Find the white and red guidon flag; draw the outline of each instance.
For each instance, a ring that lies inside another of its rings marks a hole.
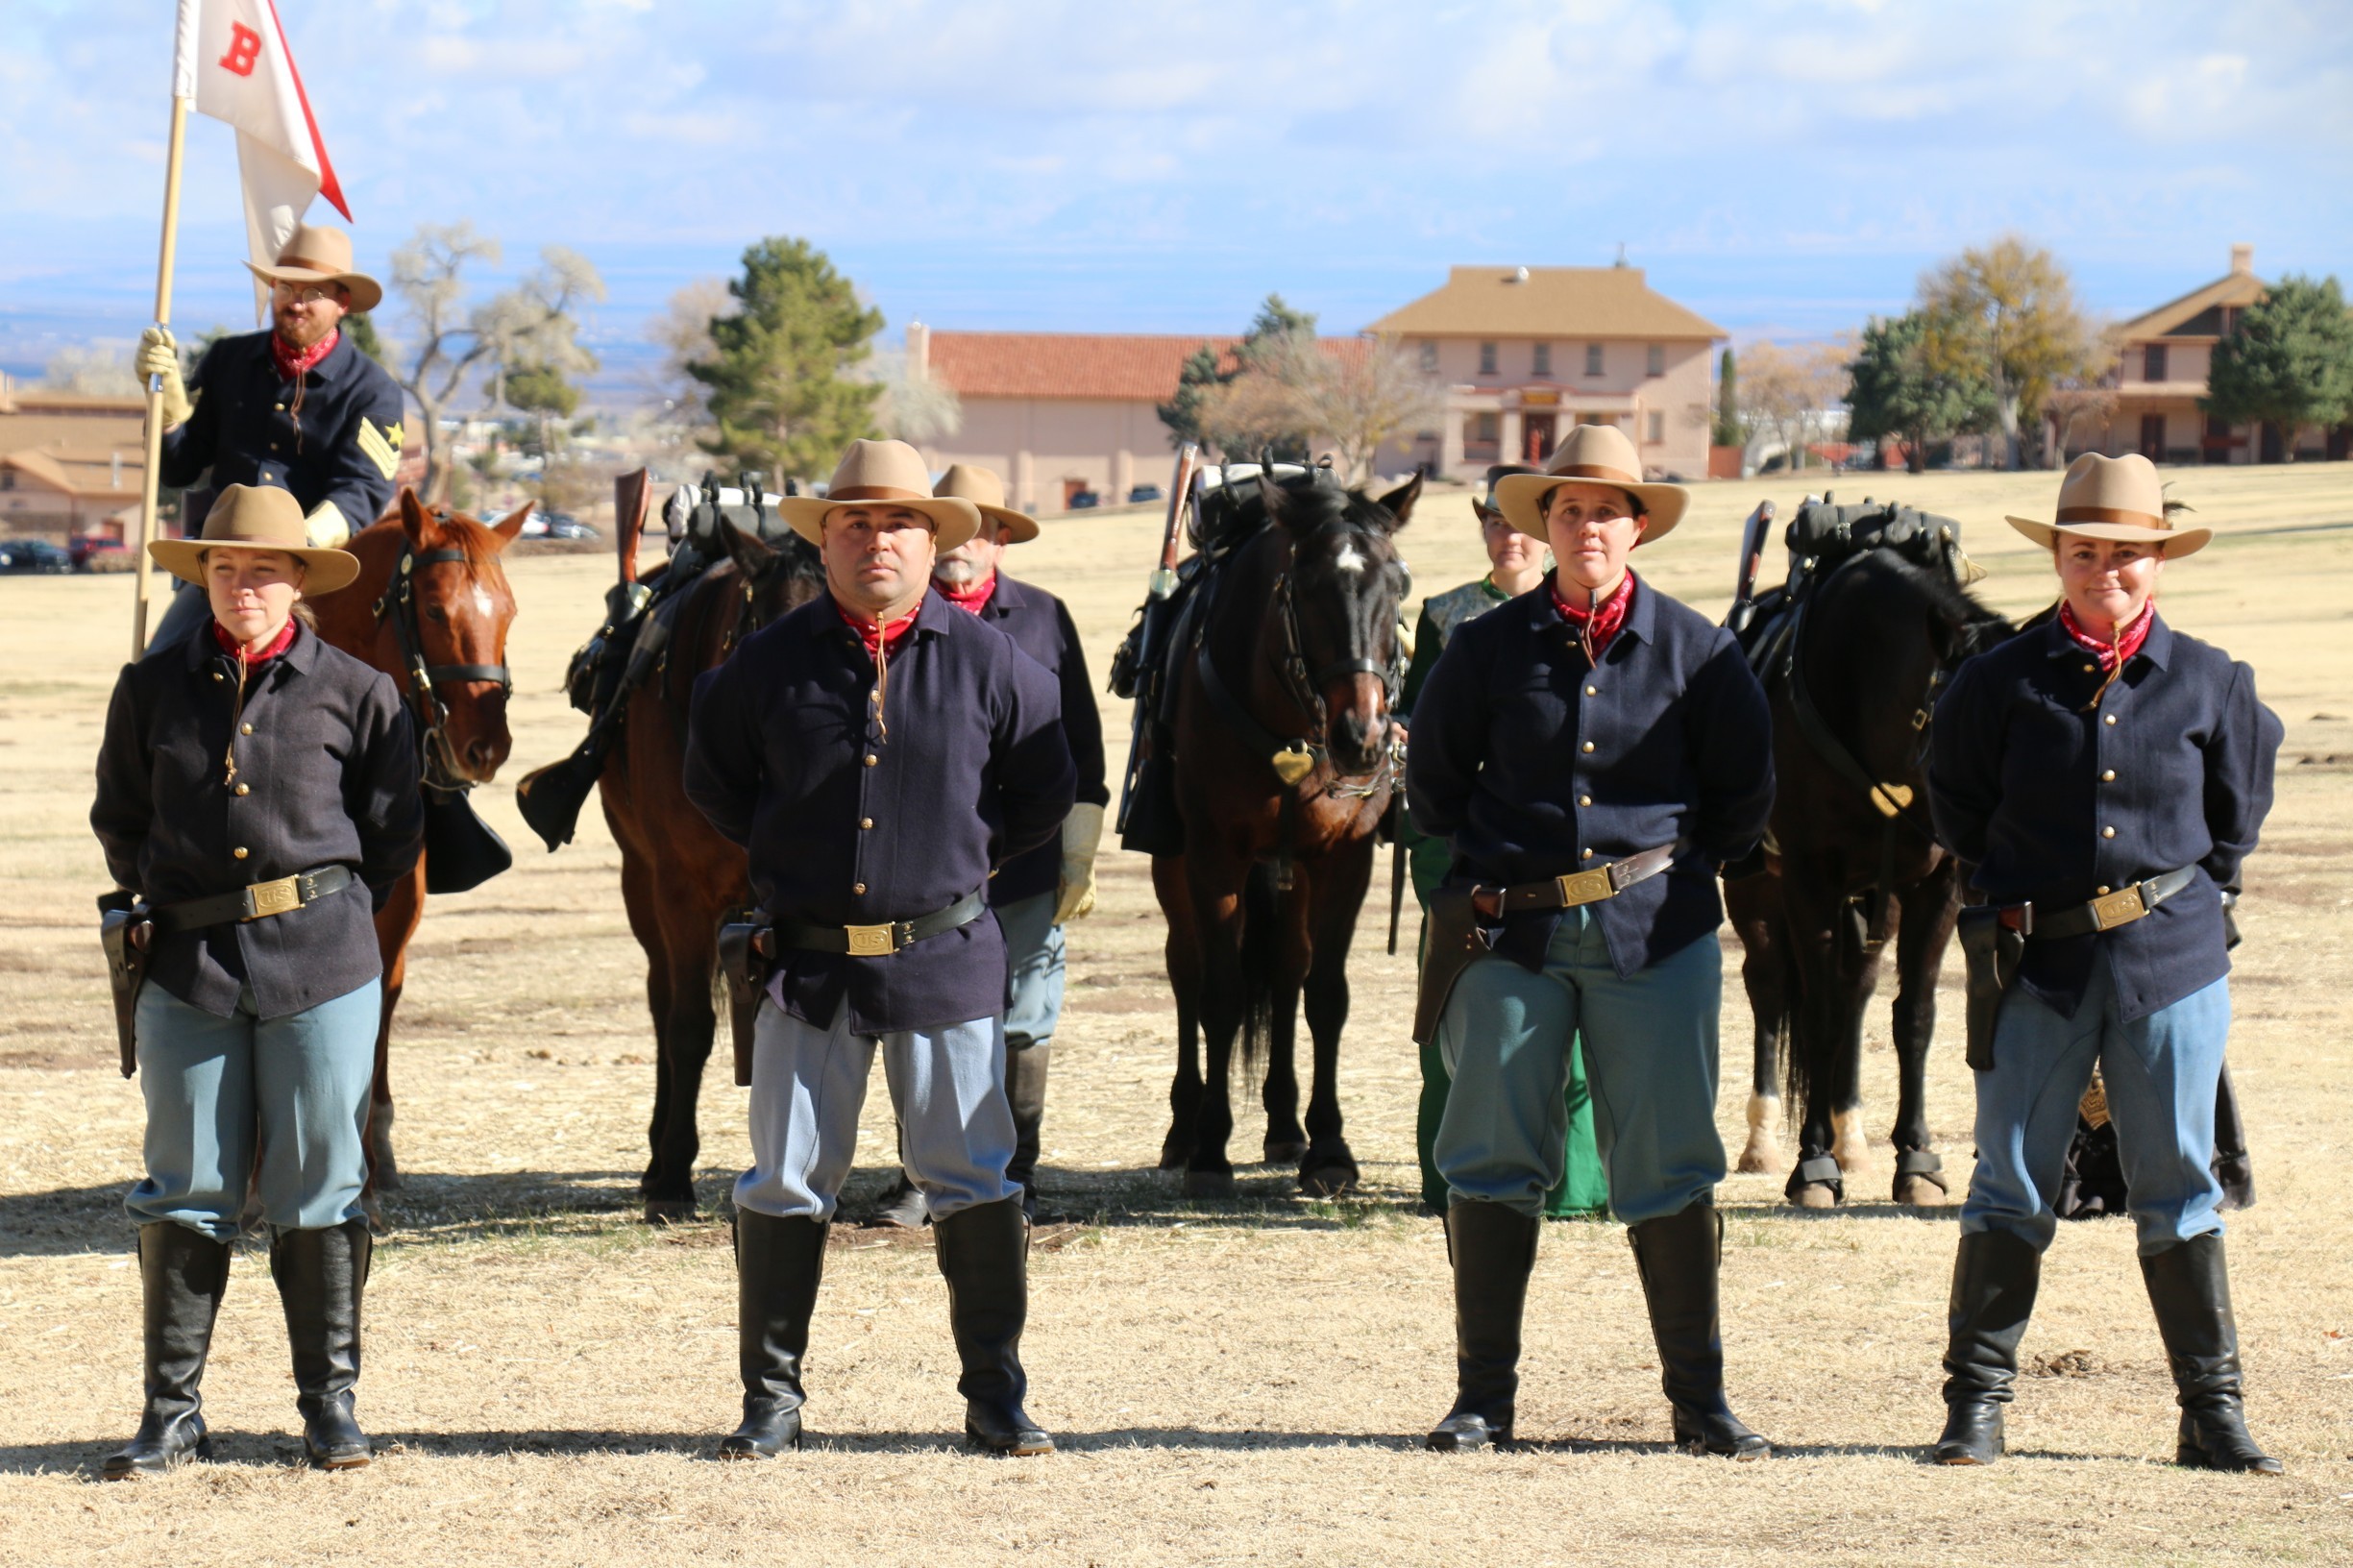
[[[195,110],[235,127],[251,258],[259,266],[273,263],[314,197],[322,194],[349,221],[351,216],[315,122],[272,0],[179,0],[173,94],[190,99]],[[257,283],[257,310],[267,320],[266,292]]]

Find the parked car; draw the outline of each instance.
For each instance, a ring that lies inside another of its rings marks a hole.
[[[71,573],[74,560],[68,551],[45,540],[31,538],[0,539],[0,573],[51,575]]]
[[[559,514],[549,519],[546,532],[549,537],[569,540],[593,540],[601,537],[600,531],[593,527],[570,517]]]
[[[1098,493],[1089,490],[1080,490],[1070,496],[1066,507],[1071,510],[1095,508],[1102,504]]]
[[[128,548],[122,540],[100,536],[74,536],[67,547],[73,569],[82,572],[116,571],[126,569]]]
[[[1164,499],[1163,487],[1155,483],[1134,485],[1130,490],[1127,498],[1130,503],[1158,502]]]

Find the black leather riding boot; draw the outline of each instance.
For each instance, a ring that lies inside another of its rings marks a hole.
[[[372,1445],[353,1415],[354,1390],[360,1368],[361,1302],[372,1257],[372,1238],[366,1219],[354,1219],[330,1228],[278,1231],[271,1246],[271,1266],[286,1318],[306,1457],[315,1468],[337,1469],[364,1466],[372,1460]]]
[[[1021,1409],[1027,1382],[1017,1355],[1026,1314],[1026,1261],[1028,1223],[1017,1198],[971,1207],[933,1222],[939,1267],[948,1286],[951,1328],[964,1371],[957,1386],[968,1402],[966,1433],[977,1446],[999,1455],[1031,1456],[1054,1453],[1053,1440]]]
[[[720,1457],[732,1459],[774,1458],[788,1448],[798,1448],[801,1436],[802,1364],[821,1273],[829,1224],[805,1216],[776,1217],[739,1208],[735,1215],[735,1245],[739,1283],[739,1363],[744,1391],[742,1424],[720,1444]]]
[[[1456,1303],[1458,1392],[1451,1411],[1426,1438],[1427,1448],[1443,1452],[1466,1452],[1512,1441],[1525,1298],[1543,1221],[1495,1202],[1457,1200],[1449,1207],[1446,1227]]]
[[[1024,1213],[1034,1219],[1037,1206],[1035,1174],[1041,1148],[1041,1136],[1051,1047],[1049,1040],[1008,1049],[1006,1089],[1013,1115],[1016,1136],[1015,1150],[1006,1171],[1007,1179],[1022,1186]]]
[[[2256,1444],[2245,1427],[2236,1325],[2231,1303],[2222,1236],[2210,1233],[2140,1259],[2145,1280],[2175,1380],[2181,1410],[2176,1461],[2188,1467],[2277,1476],[2284,1467]]]
[[[875,1208],[867,1223],[875,1227],[918,1229],[929,1223],[928,1202],[923,1192],[913,1182],[904,1164],[904,1131],[901,1125],[896,1132],[899,1165],[891,1184],[877,1196]]]
[[[1719,1277],[1722,1221],[1712,1203],[1703,1200],[1675,1214],[1630,1226],[1629,1236],[1644,1288],[1662,1372],[1662,1384],[1672,1406],[1674,1441],[1686,1451],[1749,1460],[1771,1455],[1770,1443],[1742,1424],[1728,1409],[1723,1389],[1723,1360],[1719,1311]]]
[[[139,1227],[138,1247],[144,1307],[144,1410],[137,1433],[124,1448],[106,1459],[102,1473],[108,1481],[163,1472],[192,1458],[209,1457],[210,1444],[201,1410],[201,1381],[230,1266],[231,1248],[177,1222],[156,1222]]]
[[[2012,1399],[2020,1343],[2031,1314],[2038,1290],[2041,1252],[2030,1242],[2003,1231],[1963,1234],[1958,1247],[1949,1304],[1949,1343],[1943,1363],[1947,1376],[1943,1394],[1949,1409],[1947,1423],[1931,1456],[1936,1462],[1950,1465],[1989,1465],[2004,1453],[2003,1409]]]

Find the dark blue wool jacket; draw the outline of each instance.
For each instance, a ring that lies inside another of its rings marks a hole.
[[[333,502],[355,533],[378,520],[392,500],[402,434],[403,392],[385,369],[355,349],[349,332],[306,374],[297,429],[292,381],[282,378],[271,355],[268,331],[220,339],[206,352],[187,383],[195,408],[185,423],[165,432],[159,475],[164,484],[191,487],[210,469],[209,491],[231,483],[288,489],[307,513],[323,502]],[[191,536],[201,528],[202,507],[191,503],[184,527]]]
[[[1974,864],[1973,883],[1993,904],[2033,903],[2055,911],[2187,865],[2200,868],[2202,876],[2144,919],[2097,935],[2027,943],[2019,983],[2063,1014],[2073,1016],[2096,958],[2106,955],[2121,1019],[2134,1020],[2194,992],[2229,971],[2220,889],[2234,887],[2271,803],[2274,761],[2285,728],[2256,696],[2252,672],[2215,647],[2174,632],[2159,615],[2141,649],[2094,712],[2085,708],[2101,679],[2096,662],[2053,621],[1966,662],[1936,709],[1929,780],[1931,808],[1940,838],[1962,860]]]
[[[978,618],[1010,637],[1021,650],[1057,678],[1063,729],[1078,775],[1077,801],[1109,806],[1101,721],[1075,627],[1063,600],[1042,589],[1016,581],[999,572],[994,592]],[[1008,863],[991,884],[991,902],[1000,906],[1058,890],[1061,872],[1059,837]]]
[[[1547,880],[1678,841],[1688,847],[1671,870],[1595,906],[1617,973],[1628,977],[1713,930],[1723,919],[1715,868],[1749,852],[1764,830],[1773,797],[1770,715],[1765,699],[1730,634],[1640,579],[1628,619],[1594,671],[1544,585],[1467,623],[1455,632],[1414,702],[1407,775],[1414,825],[1453,845],[1452,880],[1495,886]],[[1538,911],[1508,919],[1498,950],[1534,968],[1559,915]]]
[[[825,594],[755,634],[696,683],[684,776],[686,793],[720,833],[748,849],[751,883],[760,906],[780,919],[825,925],[874,924],[930,915],[985,884],[993,869],[1055,837],[1073,801],[1075,781],[1054,680],[1008,638],[928,592],[913,631],[891,658],[880,725],[874,716],[875,664]],[[863,1034],[940,1028],[1001,1013],[1008,982],[1005,944],[993,917],[987,917],[884,957],[857,957],[779,946],[779,991],[789,1013],[820,1028],[829,1026],[846,995],[851,1030]]]
[[[120,673],[109,709],[90,820],[117,885],[158,906],[213,895],[331,865],[346,865],[361,880],[341,893],[289,913],[158,937],[149,976],[172,995],[218,1017],[232,1017],[242,986],[251,985],[261,1018],[282,1017],[348,993],[382,972],[370,898],[411,872],[421,849],[424,821],[418,741],[390,677],[301,628],[287,649],[259,668],[236,712],[237,663],[220,649],[207,623],[194,636],[151,652]],[[225,778],[234,715],[235,781]]]

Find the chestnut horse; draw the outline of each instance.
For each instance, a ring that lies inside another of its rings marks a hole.
[[[390,674],[414,718],[428,694],[420,694],[402,649],[393,589],[402,561],[408,561],[420,659],[429,668],[474,678],[429,677],[429,695],[442,709],[437,738],[428,743],[427,778],[462,786],[489,781],[508,755],[506,638],[517,608],[499,557],[519,534],[530,508],[527,504],[493,527],[450,510],[423,505],[412,490],[403,489],[395,511],[353,536],[344,548],[360,560],[359,576],[346,588],[308,599],[322,640]],[[392,1141],[394,1105],[388,1078],[388,1042],[405,974],[405,951],[425,910],[427,867],[423,856],[411,873],[393,889],[375,918],[383,968],[383,993],[367,1137],[371,1191],[401,1185]]]
[[[1336,1090],[1337,1051],[1350,1002],[1345,964],[1371,873],[1375,834],[1398,784],[1388,716],[1403,666],[1399,611],[1410,580],[1392,541],[1419,495],[1419,478],[1375,502],[1321,470],[1208,492],[1199,527],[1207,549],[1225,554],[1196,590],[1196,636],[1177,650],[1173,796],[1183,826],[1183,851],[1153,856],[1153,884],[1169,924],[1165,961],[1178,1013],[1179,1057],[1161,1167],[1185,1169],[1184,1193],[1211,1198],[1232,1193],[1230,1066],[1238,1040],[1246,1066],[1267,1046],[1265,1160],[1296,1165],[1300,1189],[1325,1195],[1354,1187],[1360,1173],[1344,1137]],[[1292,1047],[1302,993],[1313,1048],[1313,1081],[1303,1130]],[[1199,1050],[1207,1032],[1206,1083]]]
[[[697,1102],[717,1028],[719,928],[729,915],[752,903],[746,850],[721,836],[684,795],[682,780],[689,711],[696,677],[722,663],[744,638],[823,590],[823,574],[816,550],[793,534],[768,545],[723,521],[719,527],[729,555],[683,591],[660,674],[630,694],[618,741],[605,753],[598,783],[607,823],[621,850],[623,894],[631,929],[648,958],[647,992],[656,1038],[656,1087],[649,1132],[650,1157],[639,1183],[647,1221],[658,1224],[694,1214],[694,1175],[699,1149]],[[738,1052],[749,1053],[753,1008],[732,1007],[730,1021]]]

